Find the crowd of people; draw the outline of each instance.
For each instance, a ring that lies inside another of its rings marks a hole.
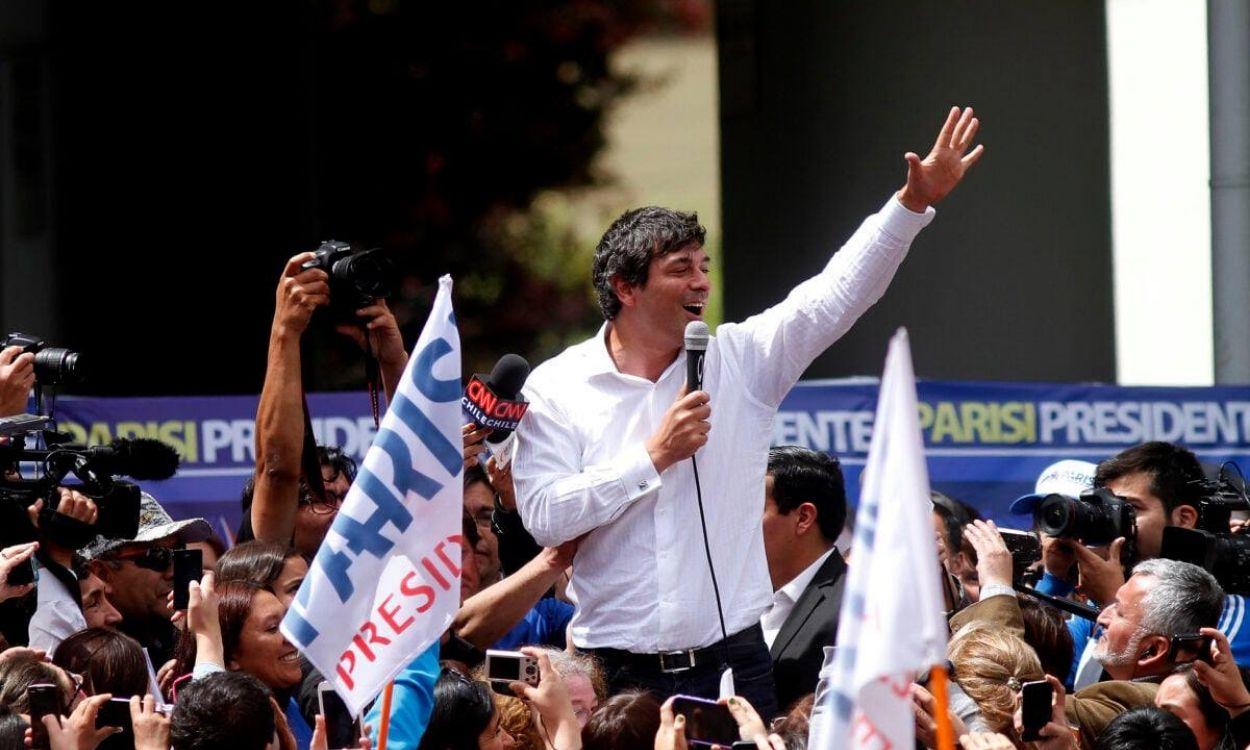
[[[854,549],[844,480],[837,457],[795,446],[770,447],[771,422],[781,400],[809,364],[881,296],[916,236],[982,153],[972,109],[953,108],[928,155],[907,154],[908,180],[816,275],[763,314],[718,329],[694,384],[685,379],[685,325],[702,319],[710,288],[703,230],[695,215],[653,207],[629,211],[611,225],[596,250],[592,278],[606,322],[600,332],[535,369],[524,391],[530,405],[513,441],[487,445],[490,430],[471,423],[462,428],[464,507],[459,610],[439,642],[396,676],[387,723],[387,748],[422,750],[684,748],[697,743],[800,750],[819,711]],[[331,303],[330,278],[304,253],[291,258],[280,277],[256,425],[256,470],[241,492],[243,523],[228,549],[202,519],[174,520],[153,496],[142,494],[137,532],[124,538],[80,532],[98,521],[98,500],[67,486],[36,500],[1,536],[8,544],[0,553],[0,747],[62,750],[369,747],[383,722],[381,701],[354,718],[278,628],[355,478],[356,463],[333,446],[308,446],[300,341],[314,314]],[[922,674],[911,687],[917,743],[935,749],[939,725],[948,721],[965,748],[1246,748],[1250,742],[1250,628],[1241,628],[1245,604],[1202,567],[1161,557],[1165,527],[1195,528],[1201,518],[1203,467],[1182,445],[1146,442],[1094,465],[1065,460],[1039,477],[1037,492],[1011,505],[1042,546],[1035,592],[1019,592],[1020,569],[999,528],[957,499],[933,492],[932,514],[949,625],[950,700],[943,710]],[[1077,497],[1102,488],[1132,508],[1133,531],[1102,546],[1037,532],[1031,517],[1041,497]],[[400,389],[409,355],[386,301],[375,299],[342,328],[375,357],[386,398]],[[12,347],[0,354],[0,417],[23,412],[35,381],[32,356]],[[203,578],[188,585],[185,609],[173,606],[173,551],[193,547],[202,550]],[[491,678],[487,650],[518,651],[539,667],[534,684]],[[1021,693],[1044,682],[1053,696],[1044,726],[1026,728]],[[716,737],[712,717],[730,717],[733,738]],[[34,567],[36,583],[20,583],[19,571]]]

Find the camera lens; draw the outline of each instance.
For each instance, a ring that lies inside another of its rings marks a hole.
[[[363,303],[376,298],[386,298],[392,293],[392,281],[395,275],[393,266],[378,248],[357,253],[334,263],[331,270],[332,279],[348,286],[356,293]]]
[[[1072,524],[1076,501],[1064,496],[1055,494],[1046,497],[1035,511],[1035,520],[1040,530],[1050,536],[1055,537],[1069,537],[1073,535]]]
[[[37,379],[43,383],[53,384],[78,381],[82,378],[79,366],[79,354],[68,349],[57,347],[48,347],[36,352],[34,365]]]

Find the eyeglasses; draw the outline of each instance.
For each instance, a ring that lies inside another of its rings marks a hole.
[[[300,498],[299,507],[306,508],[312,513],[316,515],[326,515],[336,513],[341,505],[342,499],[331,495],[327,492],[327,499],[323,501],[315,500],[311,498]]]
[[[116,560],[125,560],[133,562],[136,566],[155,571],[162,572],[167,571],[172,563],[174,550],[166,547],[154,546],[138,551],[122,553],[116,556]]]

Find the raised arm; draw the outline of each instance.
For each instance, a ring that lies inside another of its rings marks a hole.
[[[953,108],[928,155],[923,160],[913,153],[905,154],[908,170],[906,183],[879,212],[868,218],[818,275],[797,286],[782,302],[740,324],[723,325],[717,332],[721,354],[736,361],[751,393],[765,404],[776,407],[814,358],[845,334],[860,316],[883,295],[915,236],[934,216],[930,206],[948,196],[983,152],[982,146],[966,152],[980,125],[970,109]]]
[[[520,622],[557,580],[570,563],[576,548],[576,542],[570,542],[558,548],[547,548],[514,574],[506,577],[466,600],[455,616],[452,628],[460,637],[479,648],[484,649],[497,641]]]
[[[318,269],[302,270],[300,265],[313,258],[313,253],[302,253],[291,258],[287,263],[277,288],[275,312],[271,330],[266,374],[256,417],[256,454],[255,485],[251,509],[251,522],[256,539],[289,545],[293,536],[298,508],[304,424],[303,420],[300,340],[316,308],[329,303],[328,275]]]

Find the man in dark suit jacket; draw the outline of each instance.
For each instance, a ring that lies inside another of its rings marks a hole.
[[[772,448],[769,457],[763,525],[766,557],[774,590],[773,606],[760,619],[770,649],[779,706],[783,711],[815,689],[823,659],[823,649],[834,644],[843,590],[846,565],[835,544],[846,520],[846,501],[843,477],[837,460],[825,454],[794,446]]]

